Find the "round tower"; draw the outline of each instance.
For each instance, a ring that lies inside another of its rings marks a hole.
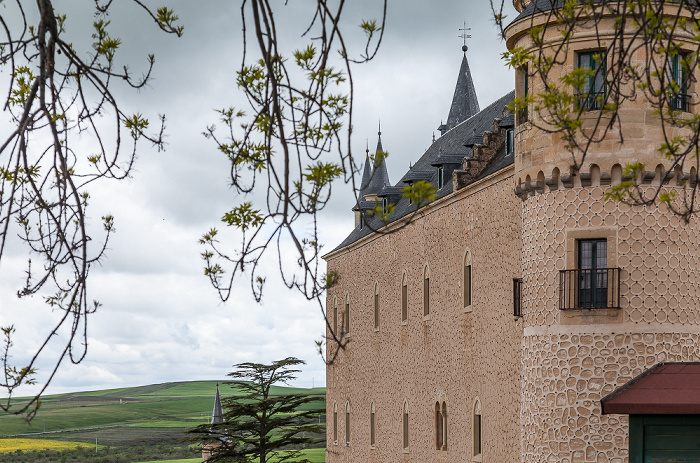
[[[530,95],[530,103],[516,115],[515,192],[522,198],[522,299],[523,321],[521,420],[521,452],[523,462],[621,463],[630,461],[629,415],[601,413],[601,399],[658,363],[699,361],[700,316],[697,311],[700,235],[695,218],[686,224],[663,205],[631,206],[604,198],[608,191],[625,180],[624,165],[632,163],[646,164],[636,175],[643,190],[650,192],[659,187],[682,194],[682,182],[698,181],[696,169],[674,170],[671,161],[658,153],[665,136],[683,136],[685,128],[663,122],[654,104],[636,83],[606,80],[606,69],[615,66],[616,41],[626,40],[630,64],[655,63],[658,75],[672,75],[673,62],[642,43],[632,22],[622,27],[617,13],[599,7],[594,15],[577,15],[577,26],[568,34],[551,11],[539,11],[554,2],[512,1],[520,15],[505,29],[508,50],[553,57],[547,83],[527,64],[516,71],[516,99]],[[565,99],[580,126],[575,143],[586,145],[585,139],[594,139],[582,156],[563,132],[551,129],[553,118],[536,99],[545,92],[545,84],[561,85],[569,99]],[[689,103],[695,89],[684,87],[680,93],[666,96],[677,117],[690,119],[697,110]],[[609,92],[636,93],[638,97],[622,99],[614,117],[604,109]],[[681,57],[693,37],[679,26],[672,38]],[[567,75],[579,68],[587,81],[576,90],[563,86]],[[679,11],[677,5],[661,10],[673,18]],[[542,46],[533,39],[533,29],[542,40]]]

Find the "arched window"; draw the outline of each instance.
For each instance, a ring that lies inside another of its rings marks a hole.
[[[333,444],[336,445],[338,444],[338,408],[337,403],[334,402],[333,415]]]
[[[333,329],[334,335],[338,335],[338,312],[337,297],[334,297],[333,306]]]
[[[408,317],[407,302],[407,275],[405,271],[402,278],[401,297],[401,311],[402,309],[401,318],[402,322],[406,322]]]
[[[349,401],[346,401],[345,416],[345,436],[346,446],[350,446],[350,405]]]
[[[379,291],[378,282],[375,282],[374,295],[374,326],[375,330],[378,330],[380,325],[379,302]]]
[[[403,414],[403,418],[402,422],[403,426],[403,447],[404,451],[408,451],[409,447],[409,415],[408,406],[406,401],[404,401]]]
[[[446,402],[442,401],[442,406],[439,401],[435,403],[435,427],[436,435],[435,433],[436,441],[435,439],[436,450],[447,450],[447,415]]]
[[[374,402],[371,403],[370,418],[370,442],[371,448],[375,448],[376,442],[376,431],[375,410],[375,406]]]
[[[424,269],[423,302],[424,316],[428,316],[430,313],[430,271],[428,266],[426,265]]]
[[[467,250],[464,256],[463,267],[463,280],[462,284],[463,288],[463,297],[464,305],[465,309],[470,310],[472,303],[472,258],[471,254],[469,250]]]
[[[473,456],[481,456],[482,452],[482,411],[480,402],[478,398],[477,398],[474,405],[473,424]]]
[[[350,307],[349,294],[346,294],[345,306],[344,315],[344,332],[346,333],[350,333]]]

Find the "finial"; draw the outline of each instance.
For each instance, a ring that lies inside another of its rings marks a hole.
[[[434,130],[432,133],[432,141],[434,144],[436,140]]]
[[[366,153],[368,157],[369,155],[369,151],[368,138],[366,141]]]
[[[468,47],[466,43],[466,39],[471,38],[472,38],[471,34],[467,34],[466,32],[471,30],[471,28],[467,28],[466,26],[466,22],[465,20],[463,28],[458,29],[463,33],[457,37],[459,37],[463,38],[463,44],[462,49],[465,54],[468,49]]]
[[[378,125],[379,129],[378,132],[378,136],[381,137],[381,122],[379,119],[379,123]]]

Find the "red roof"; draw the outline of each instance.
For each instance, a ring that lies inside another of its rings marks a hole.
[[[659,363],[630,381],[607,396],[601,399],[602,414],[700,414],[700,363]]]

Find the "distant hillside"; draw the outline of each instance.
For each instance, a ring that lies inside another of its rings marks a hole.
[[[211,416],[217,381],[192,381],[167,383],[135,387],[51,395],[42,397],[42,405],[37,415],[29,425],[21,418],[0,413],[0,437],[4,436],[42,432],[53,433],[70,430],[106,427],[111,426],[125,426],[145,428],[190,428],[208,421]],[[310,393],[318,396],[320,402],[325,402],[325,388],[303,389],[284,387],[273,387],[273,394],[282,394],[300,392]],[[229,397],[234,393],[230,386],[220,381],[220,390],[222,397]]]

